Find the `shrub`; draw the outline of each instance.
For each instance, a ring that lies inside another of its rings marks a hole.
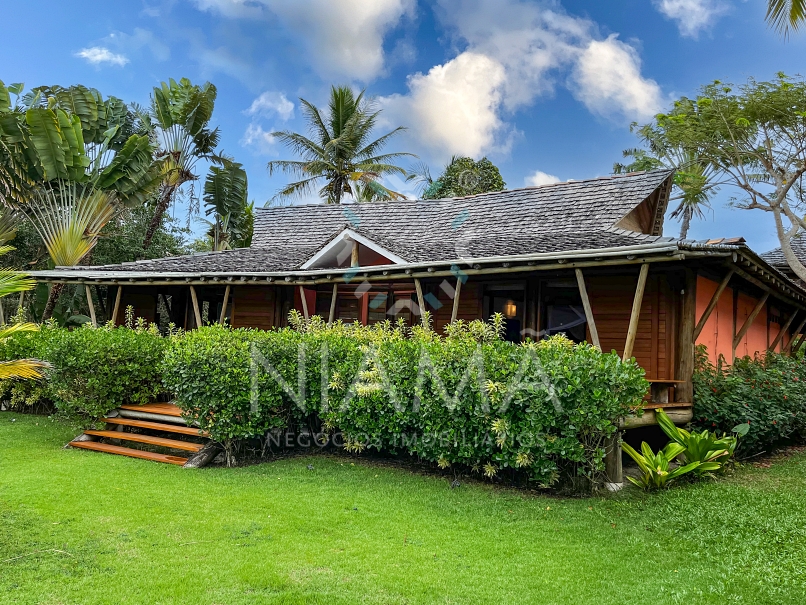
[[[639,403],[648,388],[641,369],[633,362],[622,362],[615,354],[603,354],[587,344],[576,345],[559,336],[539,343],[516,345],[497,338],[503,322],[454,324],[445,338],[426,328],[381,323],[369,328],[338,323],[327,327],[318,317],[306,322],[292,314],[292,328],[265,332],[211,326],[172,338],[163,368],[165,383],[187,415],[231,451],[235,440],[263,435],[268,431],[303,424],[314,427],[321,421],[325,431],[343,440],[345,449],[355,452],[370,448],[385,452],[410,454],[445,467],[455,464],[469,466],[492,478],[504,469],[516,469],[546,486],[555,482],[563,471],[591,479],[603,469],[604,439],[614,433],[618,419]]]
[[[122,404],[142,404],[151,401],[163,391],[160,369],[167,339],[161,337],[156,327],[145,328],[143,322],[133,325],[130,320],[129,327],[105,327],[94,328],[87,324],[80,328],[71,330],[48,324],[37,332],[15,334],[0,345],[0,354],[4,358],[14,358],[19,355],[32,356],[49,361],[52,365],[44,382],[1,384],[0,389],[13,402],[40,403],[46,399],[52,401],[59,413],[83,426],[87,426]]]
[[[729,434],[738,424],[749,424],[750,428],[747,434],[740,439],[738,450],[746,456],[765,451],[803,431],[806,415],[806,365],[802,359],[770,352],[754,359],[749,357],[738,359],[729,367],[721,357],[717,364],[710,363],[705,347],[698,347],[694,377],[694,425],[700,428]]]
[[[52,403],[46,379],[21,380],[13,378],[0,381],[0,400],[7,407],[15,411],[33,413],[52,410]],[[46,351],[48,345],[58,330],[53,324],[46,324],[37,332],[18,332],[7,338],[0,340],[0,361],[29,358],[47,360]]]

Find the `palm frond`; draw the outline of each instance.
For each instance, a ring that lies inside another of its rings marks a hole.
[[[768,0],[768,7],[765,19],[770,26],[786,39],[791,32],[797,32],[806,21],[806,0]]]

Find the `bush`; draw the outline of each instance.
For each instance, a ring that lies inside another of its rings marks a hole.
[[[747,456],[765,451],[803,431],[806,414],[806,365],[801,358],[771,352],[755,359],[748,357],[737,359],[731,367],[721,357],[716,365],[709,361],[705,347],[698,347],[694,377],[694,415],[693,424],[698,427],[728,434],[737,425],[745,423],[750,424],[750,430],[739,442],[738,451]]]
[[[88,325],[72,330],[46,325],[38,332],[16,334],[0,345],[0,354],[3,359],[34,357],[48,361],[52,364],[45,381],[5,381],[0,386],[0,392],[9,397],[11,403],[25,401],[29,404],[38,403],[46,399],[52,401],[59,413],[83,426],[88,426],[111,410],[124,404],[143,404],[154,400],[163,390],[160,369],[167,339],[161,337],[156,327],[147,328],[141,323],[133,326],[129,327],[105,327],[94,328]]]
[[[320,421],[326,432],[341,439],[347,451],[358,452],[368,448],[386,452],[411,454],[445,468],[453,464],[468,466],[492,478],[504,469],[516,469],[542,484],[553,484],[563,472],[591,479],[603,469],[604,439],[615,432],[618,419],[641,401],[648,387],[639,366],[584,344],[578,346],[561,337],[522,346],[505,342],[496,335],[501,326],[478,322],[454,324],[445,338],[428,329],[380,324],[370,327],[324,324],[318,317],[306,322],[292,316],[293,328],[268,332],[208,327],[173,338],[166,354],[163,373],[165,382],[189,417],[231,449],[234,440],[264,435],[268,431],[306,424],[314,430]]]
[[[25,413],[39,413],[53,410],[53,405],[50,396],[46,379],[36,380],[6,379],[0,381],[0,399],[6,407],[12,410]],[[47,347],[59,329],[50,324],[42,327],[38,332],[17,332],[11,337],[0,340],[0,361],[8,361],[18,359],[47,359]]]

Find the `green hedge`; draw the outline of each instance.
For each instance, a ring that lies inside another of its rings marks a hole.
[[[88,426],[111,410],[123,404],[140,404],[152,401],[164,390],[160,369],[168,339],[161,337],[156,327],[146,328],[141,324],[128,327],[105,327],[93,328],[87,324],[80,328],[71,330],[45,325],[38,332],[20,333],[0,343],[0,360],[30,357],[42,359],[53,364],[44,381],[29,381],[9,380],[0,382],[0,393],[18,407],[22,404],[33,405],[49,399],[60,414],[84,426]]]
[[[561,336],[535,344],[517,345],[499,339],[499,327],[477,322],[453,325],[447,338],[420,327],[411,330],[386,323],[370,327],[323,324],[318,318],[306,323],[294,317],[294,328],[265,332],[212,326],[173,337],[167,349],[163,371],[164,381],[188,415],[229,448],[239,439],[260,436],[273,429],[323,426],[324,436],[337,436],[347,450],[356,452],[367,448],[399,454],[406,453],[445,467],[455,464],[472,467],[491,477],[506,469],[518,469],[540,483],[552,485],[563,471],[590,477],[601,471],[604,439],[614,433],[617,419],[639,402],[648,388],[641,368],[631,361],[623,364],[616,354],[603,354],[587,344],[575,345]]]
[[[746,357],[737,359],[731,367],[721,357],[717,364],[710,363],[705,346],[698,347],[694,377],[694,426],[715,431],[729,433],[734,426],[744,423],[750,423],[749,433],[740,439],[739,450],[746,456],[769,450],[787,440],[803,435],[806,419],[806,365],[802,356],[789,356],[771,352],[757,358]]]

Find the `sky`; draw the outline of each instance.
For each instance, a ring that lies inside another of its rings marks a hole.
[[[324,106],[331,85],[345,84],[366,91],[382,111],[378,134],[402,125],[407,128],[386,150],[414,153],[437,174],[453,154],[490,158],[500,168],[508,188],[608,175],[623,150],[637,145],[629,124],[646,122],[682,95],[694,95],[698,87],[715,79],[739,84],[749,78],[772,79],[779,70],[791,75],[805,72],[806,33],[784,40],[764,24],[766,0],[435,0],[141,0],[89,1],[36,0],[35,6],[12,2],[3,10],[4,34],[0,43],[0,80],[35,85],[80,83],[130,102],[148,104],[152,88],[171,77],[213,82],[219,91],[212,123],[221,129],[223,151],[241,161],[248,171],[251,199],[263,206],[288,179],[283,175],[268,176],[267,161],[294,157],[270,135],[277,130],[305,131],[298,98]],[[758,253],[777,246],[771,219],[761,211],[730,208],[732,191],[724,188],[704,221],[695,222],[688,236],[698,239],[743,236]],[[396,190],[415,196],[414,184],[397,180],[386,183]],[[677,235],[679,223],[667,219],[665,235]]]

